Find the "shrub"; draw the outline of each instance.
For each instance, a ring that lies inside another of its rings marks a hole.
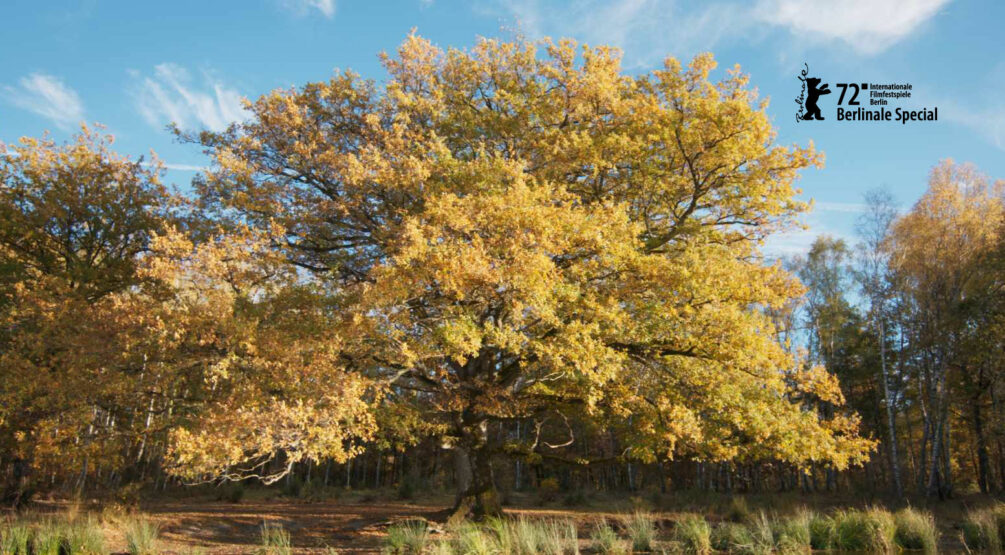
[[[556,478],[550,477],[552,478],[546,478],[540,481],[538,489],[540,496],[540,500],[542,504],[551,502],[555,500],[559,491],[559,484]]]
[[[317,501],[324,498],[325,488],[322,482],[314,477],[303,482],[298,495],[299,498],[312,501]]]
[[[687,515],[677,522],[674,532],[675,539],[680,545],[683,551],[687,553],[702,554],[706,554],[711,553],[712,548],[711,541],[711,528],[707,521],[700,515]],[[636,545],[634,549],[639,549]]]
[[[126,521],[123,532],[126,540],[128,552],[132,555],[154,555],[158,553],[157,546],[159,531],[159,525],[145,518],[134,518]]]
[[[894,518],[896,527],[895,540],[896,544],[904,549],[921,550],[928,554],[936,554],[939,533],[933,516],[929,513],[922,512],[909,508],[905,508],[895,514]]]
[[[403,477],[398,486],[398,490],[397,492],[399,499],[406,500],[410,500],[414,499],[419,483],[419,478],[414,472],[410,472]]]
[[[139,505],[139,501],[141,496],[142,484],[141,482],[132,482],[118,488],[115,492],[114,498],[117,503],[129,507],[135,507]]]
[[[216,498],[219,501],[223,501],[231,503],[239,503],[245,495],[245,488],[243,482],[226,482],[228,483],[218,486]]]
[[[294,475],[290,475],[288,479],[284,481],[282,489],[282,495],[289,497],[300,498],[304,487],[304,480],[298,476]]]
[[[425,522],[417,521],[409,521],[393,525],[388,530],[388,535],[385,546],[387,551],[391,553],[413,553],[418,554],[423,552],[429,542],[429,531]]]
[[[651,514],[643,511],[637,511],[625,517],[624,518],[624,528],[630,540],[633,549],[637,551],[647,551],[652,550],[656,537],[656,530],[655,521]]]
[[[570,493],[564,497],[563,504],[568,507],[580,507],[585,505],[588,503],[588,499],[585,493],[581,490],[577,490],[571,493]]]
[[[724,518],[732,522],[742,523],[750,519],[752,514],[745,497],[739,496],[734,496],[730,498],[724,514]]]
[[[598,553],[615,555],[626,554],[630,552],[628,542],[621,539],[613,528],[606,522],[606,521],[602,521],[598,526],[596,526],[591,534],[591,547]]]
[[[292,551],[290,536],[281,524],[272,524],[266,521],[262,525],[260,532],[260,546],[258,553],[265,555],[291,555]]]

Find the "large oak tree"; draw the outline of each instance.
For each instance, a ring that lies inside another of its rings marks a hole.
[[[490,422],[517,418],[562,423],[572,413],[600,421],[633,419],[628,455],[642,459],[682,456],[719,461],[769,457],[800,465],[816,461],[840,468],[864,460],[873,442],[857,437],[857,420],[836,410],[829,418],[807,409],[809,397],[838,407],[844,402],[836,381],[821,368],[804,366],[780,343],[767,312],[801,293],[797,281],[776,265],[766,264],[757,250],[767,235],[792,224],[805,205],[794,199],[797,172],[822,160],[812,147],[779,146],[764,106],[737,68],[718,81],[709,80],[716,63],[709,54],[696,57],[686,68],[670,57],[662,69],[639,75],[623,73],[617,51],[572,43],[481,40],[470,50],[442,50],[414,34],[383,62],[389,76],[380,84],[340,71],[331,80],[273,92],[250,104],[250,119],[224,132],[184,136],[205,146],[215,166],[197,184],[206,213],[225,225],[246,225],[275,238],[272,246],[328,295],[330,324],[344,369],[388,385],[386,403],[409,403],[444,431],[443,444],[458,452],[458,515],[499,513],[492,477],[491,457],[503,452],[528,457],[558,457],[573,429],[539,425],[541,433],[522,443],[497,444],[487,432]]]

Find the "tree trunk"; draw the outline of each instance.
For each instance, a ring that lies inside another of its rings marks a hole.
[[[458,522],[465,519],[480,520],[502,516],[502,509],[494,483],[491,466],[491,454],[489,450],[483,447],[472,449],[458,446],[455,450],[455,460],[457,467],[458,495],[450,517],[450,522]]]
[[[880,332],[879,343],[880,341],[881,368],[884,396],[886,408],[889,445],[889,455],[896,495],[898,499],[903,498],[903,488],[899,463],[895,422],[894,403],[890,393],[885,347],[885,329],[882,317],[879,325]]]
[[[491,464],[492,452],[488,445],[487,422],[482,421],[463,429],[461,440],[455,447],[455,462],[457,466],[457,481],[458,495],[450,517],[451,523],[466,519],[481,520],[502,515],[502,509],[494,482]]]
[[[943,487],[940,475],[941,451],[942,443],[944,432],[944,426],[946,419],[943,414],[936,424],[932,441],[932,448],[930,456],[930,471],[928,479],[927,492],[928,497],[938,494],[941,500],[943,493]]]
[[[3,502],[16,510],[21,509],[29,503],[34,492],[31,483],[31,478],[32,470],[30,461],[19,457],[15,457],[12,463],[12,475],[11,479],[3,493]]]
[[[977,443],[978,465],[978,483],[981,492],[987,494],[990,490],[989,483],[990,463],[986,440],[979,396],[973,400],[973,417],[974,427]]]

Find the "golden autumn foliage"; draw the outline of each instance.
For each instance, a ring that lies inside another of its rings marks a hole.
[[[927,192],[909,210],[898,212],[889,193],[872,192],[857,226],[861,244],[824,236],[786,266],[761,256],[763,240],[795,225],[806,208],[794,186],[803,170],[823,163],[813,145],[779,145],[765,105],[738,67],[721,73],[709,53],[635,75],[622,69],[618,50],[562,41],[480,40],[468,50],[443,49],[412,33],[393,54],[381,54],[387,78],[376,82],[342,70],[326,81],[275,91],[247,103],[247,119],[221,132],[175,133],[204,149],[212,164],[184,194],[166,188],[157,158],[132,160],[113,152],[112,138],[86,127],[68,143],[28,138],[0,148],[0,500],[21,504],[36,489],[206,483],[255,478],[269,484],[284,478],[344,476],[346,487],[398,487],[403,498],[452,478],[459,489],[454,516],[485,516],[501,512],[495,485],[575,496],[580,489],[651,491],[652,486],[738,492],[803,489],[837,491],[864,477],[869,486],[945,497],[971,489],[989,493],[1005,485],[1003,391],[1005,384],[1005,184],[948,159],[931,170]],[[836,472],[861,464],[861,474]]]
[[[171,430],[168,469],[190,480],[242,479],[256,476],[268,484],[284,475],[293,464],[305,459],[329,458],[342,462],[358,453],[358,441],[370,438],[375,428],[368,401],[374,397],[366,377],[345,372],[340,341],[329,325],[325,303],[311,287],[298,285],[295,273],[268,250],[263,238],[245,230],[210,239],[197,247],[177,232],[157,237],[153,244],[154,255],[146,260],[141,272],[171,286],[172,296],[161,303],[157,314],[172,363],[196,366],[205,395],[194,417]]]
[[[0,341],[0,365],[4,373],[0,386],[0,442],[10,458],[29,460],[59,460],[63,469],[83,466],[86,475],[88,459],[117,460],[121,445],[137,438],[103,434],[104,424],[124,416],[111,407],[131,405],[145,377],[142,367],[143,351],[130,349],[132,339],[122,330],[134,324],[124,293],[144,285],[134,271],[153,234],[162,229],[176,200],[160,185],[160,163],[128,160],[111,151],[111,139],[85,128],[72,144],[58,145],[48,139],[23,139],[19,144],[2,146],[7,153],[0,161]]]
[[[119,157],[109,150],[111,139],[86,130],[68,145],[25,139],[0,165],[3,223],[1,234],[3,278],[0,349],[0,442],[4,455],[24,467],[45,469],[51,477],[79,474],[79,486],[95,468],[128,469],[167,454],[180,475],[192,480],[255,475],[267,480],[304,457],[345,459],[356,452],[353,439],[370,437],[374,427],[367,400],[374,396],[365,377],[343,372],[338,341],[328,323],[326,300],[311,287],[301,284],[286,263],[270,252],[261,236],[246,230],[208,237],[197,245],[176,227],[183,222],[171,212],[182,203],[159,186],[159,168]],[[249,468],[234,468],[250,459],[256,463]]]
[[[482,40],[470,51],[442,50],[414,34],[383,61],[390,78],[380,86],[348,72],[295,89],[275,91],[250,104],[251,119],[226,131],[191,136],[215,158],[212,170],[197,184],[206,213],[235,228],[245,225],[270,238],[272,248],[298,269],[330,309],[331,347],[349,372],[382,380],[391,402],[412,402],[447,431],[444,443],[462,452],[473,475],[462,496],[475,512],[496,512],[488,461],[504,448],[489,441],[487,423],[513,418],[561,421],[572,413],[599,421],[633,421],[627,456],[642,460],[680,456],[719,461],[770,457],[799,465],[820,462],[840,468],[863,461],[874,443],[859,437],[854,415],[823,416],[805,408],[808,397],[843,403],[836,380],[819,367],[807,370],[780,343],[767,311],[801,294],[800,285],[778,265],[766,265],[757,250],[766,235],[791,225],[805,205],[794,199],[797,172],[822,160],[812,147],[780,146],[761,102],[737,68],[713,82],[713,57],[700,55],[685,67],[671,57],[660,70],[632,77],[621,71],[619,54],[613,49],[580,47],[572,41],[531,43]],[[559,456],[569,433],[505,448],[526,457]],[[238,449],[219,458],[235,462]]]
[[[910,324],[911,346],[919,355],[918,387],[926,433],[922,456],[928,466],[917,471],[922,488],[929,495],[952,494],[953,454],[948,452],[950,440],[949,431],[955,420],[963,420],[963,427],[972,426],[973,451],[977,451],[977,484],[982,492],[988,492],[992,481],[989,459],[989,445],[994,434],[1001,438],[1002,414],[994,398],[1002,386],[1003,289],[1002,256],[1005,234],[1005,181],[993,181],[971,165],[945,160],[931,170],[927,191],[909,212],[897,219],[886,242],[905,318]],[[967,407],[966,411],[953,410],[956,404]]]

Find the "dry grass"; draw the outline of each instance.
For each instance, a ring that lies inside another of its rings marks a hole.
[[[97,538],[87,530],[101,529],[107,551],[143,553],[144,535],[137,520],[157,529],[155,552],[192,553],[288,553],[376,553],[389,546],[390,522],[428,521],[427,553],[495,553],[546,552],[628,553],[635,538],[657,553],[675,552],[806,553],[808,544],[817,550],[866,545],[871,552],[890,552],[900,549],[931,553],[936,545],[940,553],[964,552],[964,536],[971,550],[991,553],[1001,545],[1001,530],[1005,529],[1005,510],[986,505],[991,500],[975,497],[931,505],[933,513],[912,509],[893,512],[861,506],[853,508],[822,507],[809,497],[806,509],[785,501],[771,508],[750,496],[734,503],[723,497],[700,512],[623,512],[631,503],[626,497],[623,505],[591,499],[591,509],[557,506],[540,508],[533,499],[522,504],[518,495],[503,520],[443,529],[448,496],[426,504],[400,502],[392,491],[387,497],[364,492],[344,495],[340,501],[308,502],[283,498],[265,500],[251,489],[241,502],[217,501],[213,497],[145,503],[140,514],[119,507],[43,504],[36,513],[0,521],[0,552],[19,553],[21,543],[38,541],[40,545],[57,545],[73,531],[80,545]],[[282,526],[289,539],[264,545],[260,536],[262,519]],[[986,507],[966,514],[965,506]],[[610,506],[606,512],[595,509],[601,506]]]

